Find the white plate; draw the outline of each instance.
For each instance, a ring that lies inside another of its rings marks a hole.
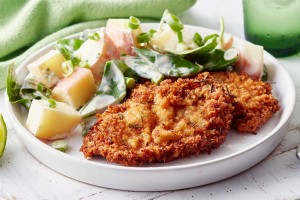
[[[141,167],[126,167],[108,163],[103,159],[86,160],[79,151],[82,141],[81,133],[79,129],[73,131],[72,136],[67,139],[71,150],[67,153],[63,153],[54,149],[46,143],[37,139],[26,129],[25,124],[27,112],[18,105],[11,104],[6,96],[6,104],[13,124],[16,129],[19,136],[27,150],[37,159],[52,169],[64,175],[83,182],[99,186],[123,190],[144,191],[158,191],[180,189],[198,186],[210,183],[224,179],[239,173],[247,169],[256,164],[267,156],[280,142],[287,131],[287,125],[291,118],[295,104],[295,89],[292,81],[289,75],[276,59],[266,52],[264,57],[269,77],[268,81],[273,83],[273,90],[274,94],[279,100],[281,107],[280,111],[274,116],[258,131],[257,135],[247,134],[239,134],[234,131],[230,131],[228,135],[227,140],[220,148],[207,155],[199,155],[162,164],[154,164]],[[26,67],[28,63],[36,59],[53,47],[54,43],[44,47],[24,61],[17,69],[18,76],[23,79],[28,72]],[[214,30],[191,26],[185,26],[193,31],[212,33]],[[157,28],[158,24],[143,24],[143,29]],[[70,36],[71,37],[79,37],[80,33]]]

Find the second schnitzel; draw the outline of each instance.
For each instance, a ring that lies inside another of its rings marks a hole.
[[[226,85],[231,94],[234,96],[234,107],[232,123],[232,127],[243,133],[256,133],[258,129],[268,121],[280,108],[279,102],[272,94],[272,87],[270,83],[266,83],[261,81],[255,80],[245,73],[240,74],[233,72],[214,72],[210,74],[219,82],[224,85]]]

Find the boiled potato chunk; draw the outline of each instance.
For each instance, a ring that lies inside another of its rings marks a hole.
[[[140,25],[138,29],[133,29],[129,28],[129,19],[109,19],[107,22],[105,29],[104,35],[105,39],[105,43],[107,44],[107,52],[108,56],[112,59],[120,59],[120,56],[124,54],[127,55],[134,55],[134,53],[132,49],[133,45],[135,47],[139,46],[138,42],[137,41],[137,37],[142,31]]]
[[[176,33],[168,26],[164,26],[164,28],[162,31],[158,31],[158,32],[154,34],[154,36],[151,40],[151,44],[159,47],[166,50],[176,50],[176,49],[178,42],[178,37]]]
[[[153,36],[150,41],[150,44],[160,48],[161,49],[169,51],[178,51],[178,52],[197,48],[198,46],[193,40],[193,34],[187,30],[185,29],[182,30],[183,40],[183,42],[179,43],[177,33],[172,30],[169,25],[165,24],[162,29],[157,31]]]
[[[236,48],[238,52],[239,59],[237,63],[236,63],[234,67],[236,71],[240,72],[244,72],[246,73],[253,78],[260,80],[263,74],[264,62],[264,50],[262,46],[256,45],[246,41],[245,42],[241,42]]]
[[[58,102],[55,108],[50,108],[48,100],[33,100],[31,105],[26,123],[27,128],[37,137],[41,139],[49,140],[53,140],[66,137],[81,121],[82,117],[77,111],[66,103]]]
[[[83,68],[76,68],[74,72],[68,77],[62,78],[54,88],[52,92],[52,98],[58,101],[67,103],[76,109],[83,105],[94,95],[96,91],[96,87],[94,79],[92,73],[89,69]]]
[[[100,39],[98,40],[88,39],[83,43],[79,49],[74,52],[75,55],[83,61],[87,62],[90,66],[90,70],[91,70],[96,81],[96,82],[100,82],[104,69],[104,65],[107,60],[106,55],[106,45],[104,42],[104,36],[103,29],[100,29],[102,30],[95,32],[99,35]]]
[[[47,53],[35,61],[29,64],[28,65],[27,67],[29,71],[37,81],[42,83],[46,85],[48,87],[50,87],[57,83],[59,79],[63,78],[62,63],[66,61],[66,60],[62,54],[57,50],[52,50]]]

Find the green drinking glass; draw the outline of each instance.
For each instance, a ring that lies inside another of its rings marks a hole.
[[[245,36],[247,40],[255,44],[263,46],[265,50],[272,54],[274,56],[279,57],[288,56],[297,53],[300,49],[300,0],[243,0],[244,26]]]

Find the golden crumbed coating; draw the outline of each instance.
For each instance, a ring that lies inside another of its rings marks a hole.
[[[223,84],[226,84],[231,94],[235,97],[234,110],[233,112],[232,127],[236,128],[239,132],[246,133],[256,133],[258,129],[270,119],[280,108],[279,102],[272,94],[272,88],[271,84],[260,81],[255,80],[248,76],[246,73],[238,74],[234,72],[215,72],[210,74],[218,81]]]
[[[85,137],[81,149],[85,157],[102,156],[109,162],[113,162],[128,166],[140,166],[144,164],[151,163],[168,162],[176,159],[204,153],[209,153],[223,144],[230,127],[233,108],[232,104],[233,100],[222,85],[214,81],[208,73],[202,73],[194,78],[180,78],[176,80],[167,79],[160,83],[160,85],[154,85],[149,83],[141,84],[136,86],[127,100],[122,104],[110,106],[103,114],[97,114],[97,121]]]

